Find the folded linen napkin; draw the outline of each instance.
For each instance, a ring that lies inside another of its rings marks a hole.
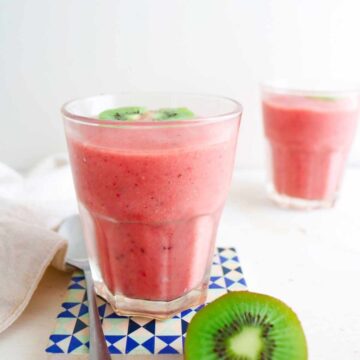
[[[76,212],[76,200],[72,182],[70,167],[66,155],[53,155],[38,165],[26,176],[22,176],[7,166],[0,163],[0,302],[0,333],[16,320],[29,302],[47,267],[51,264],[60,270],[65,270],[64,260],[67,244],[54,230],[64,218]]]

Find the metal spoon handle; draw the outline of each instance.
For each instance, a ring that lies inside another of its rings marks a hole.
[[[90,270],[85,270],[85,276],[86,282],[88,303],[89,321],[90,339],[89,360],[111,360],[110,354],[109,354],[99,315],[97,306],[96,302],[96,298],[92,276]]]

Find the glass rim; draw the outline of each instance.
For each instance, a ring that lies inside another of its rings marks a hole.
[[[353,96],[355,95],[360,96],[360,84],[356,85],[341,87],[337,89],[333,88],[327,88],[323,86],[311,88],[310,86],[293,86],[282,81],[266,81],[260,83],[259,86],[262,92],[269,92],[282,94],[284,93],[292,95],[310,95],[319,96],[323,95],[336,96]]]
[[[235,116],[241,116],[243,112],[243,107],[238,101],[228,97],[211,94],[184,92],[135,92],[106,93],[97,95],[81,97],[70,100],[64,103],[61,108],[61,113],[67,120],[81,124],[91,126],[102,126],[115,127],[113,128],[124,127],[170,127],[202,125],[208,123],[215,123],[231,119]],[[137,96],[141,95],[176,96],[180,96],[199,97],[224,100],[234,105],[234,109],[232,111],[224,113],[202,117],[197,117],[187,120],[173,120],[151,121],[134,121],[104,120],[89,116],[78,115],[68,110],[69,106],[77,102],[111,96],[120,96],[122,95],[132,95]]]

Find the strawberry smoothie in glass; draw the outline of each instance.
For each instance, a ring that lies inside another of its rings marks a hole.
[[[268,189],[271,198],[281,206],[305,209],[332,207],[338,194],[348,155],[355,134],[359,113],[359,94],[355,91],[342,92],[322,91],[299,91],[267,86],[263,86],[262,101],[264,128],[269,150],[269,180]]]
[[[162,318],[168,317],[184,309],[204,302],[206,294],[218,225],[231,180],[242,107],[234,100],[214,96],[175,94],[140,94],[103,95],[68,102],[62,109],[72,169],[78,200],[81,219],[97,293],[108,301],[118,314],[131,314]]]

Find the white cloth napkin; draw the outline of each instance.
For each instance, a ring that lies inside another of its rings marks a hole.
[[[51,264],[60,270],[65,270],[64,258],[67,246],[66,241],[53,231],[62,221],[66,217],[77,212],[76,201],[69,164],[66,156],[59,154],[46,159],[37,166],[26,176],[21,175],[4,164],[0,163],[0,333],[16,320],[28,304],[47,267]]]

